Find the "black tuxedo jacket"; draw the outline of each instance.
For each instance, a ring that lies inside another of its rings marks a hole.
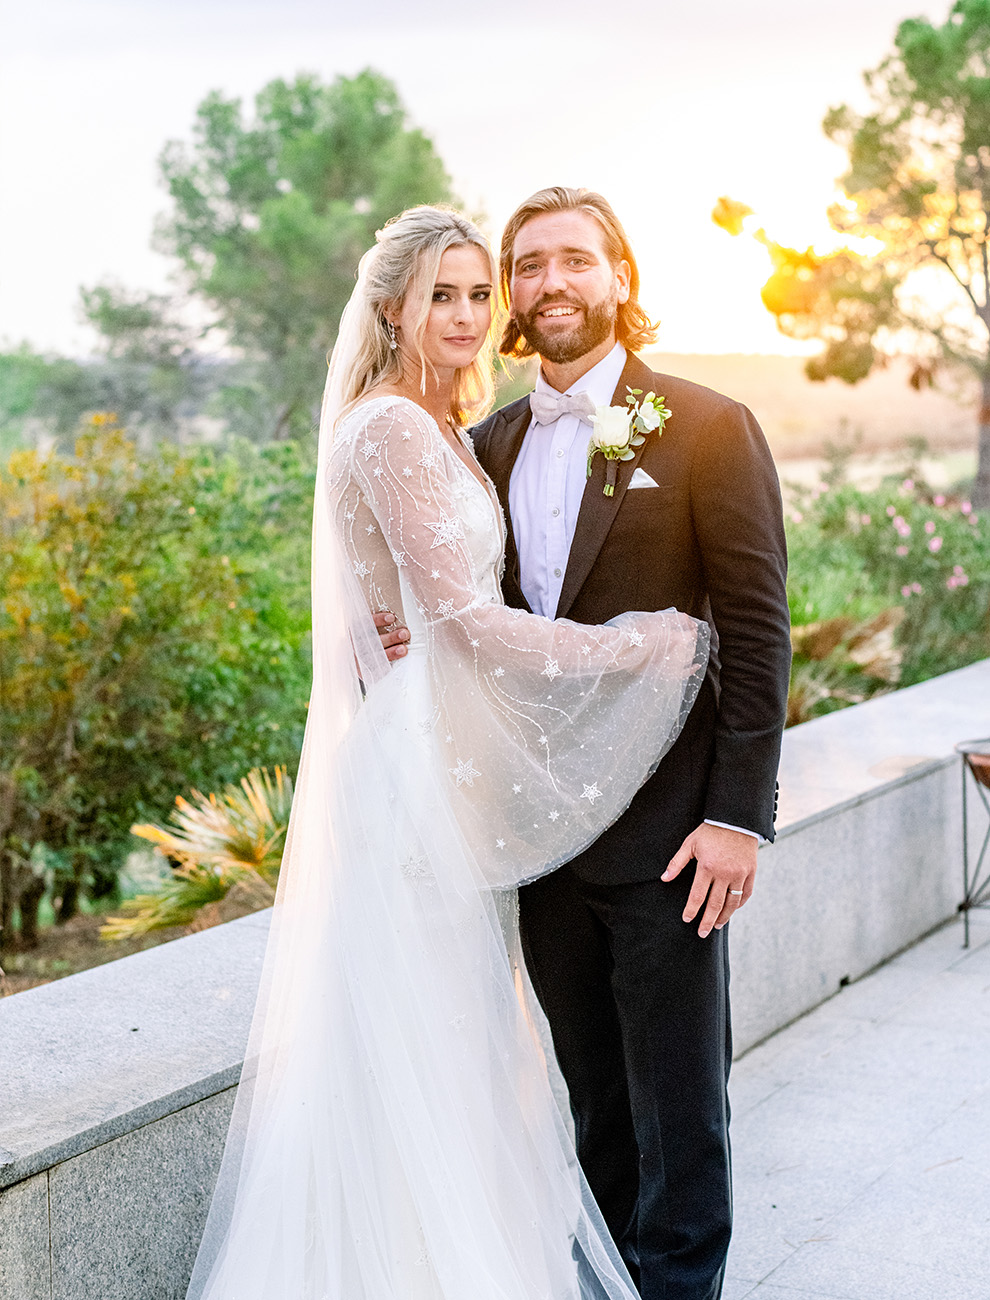
[[[785,718],[790,658],[790,622],[785,590],[786,556],[778,478],[764,436],[749,409],[711,390],[672,376],[654,373],[630,353],[612,403],[623,405],[629,387],[658,393],[672,413],[661,436],[650,434],[631,460],[620,462],[614,497],[603,495],[605,458],[596,455],[580,509],[556,616],[597,625],[623,612],[676,608],[709,622],[713,630],[711,659],[706,679],[681,735],[624,815],[571,865],[583,878],[607,885],[657,878],[690,832],[705,818],[749,829],[772,841],[780,738]],[[496,486],[509,525],[503,592],[508,605],[529,608],[520,588],[518,556],[512,534],[508,497],[510,475],[531,418],[527,397],[492,414],[472,431],[477,455]],[[626,490],[636,468],[641,467],[658,486]]]

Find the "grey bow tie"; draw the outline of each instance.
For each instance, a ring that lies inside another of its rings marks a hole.
[[[537,424],[547,425],[555,421],[564,414],[573,414],[588,423],[596,408],[595,403],[587,393],[583,392],[557,395],[545,392],[532,392],[530,396],[530,404],[533,417]]]

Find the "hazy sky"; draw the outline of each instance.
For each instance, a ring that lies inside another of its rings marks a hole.
[[[249,98],[268,80],[310,69],[327,78],[373,66],[395,80],[413,121],[432,136],[467,207],[487,212],[494,235],[517,201],[546,184],[585,184],[605,192],[628,228],[643,270],[644,305],[663,322],[658,346],[675,351],[787,351],[758,300],[758,289],[768,272],[765,252],[752,241],[732,240],[709,223],[712,202],[723,192],[750,203],[778,240],[812,242],[827,234],[824,211],[844,159],[819,131],[823,112],[837,101],[865,102],[860,73],[888,53],[898,21],[919,13],[944,21],[949,0],[833,0],[825,7],[794,0],[677,0],[532,0],[515,8],[471,8],[461,0],[322,0],[38,0],[7,3],[0,56],[0,345],[21,341],[82,354],[90,341],[77,316],[77,287],[108,277],[131,287],[164,288],[170,265],[149,249],[153,217],[167,205],[155,161],[167,138],[188,137],[196,105],[211,88]]]

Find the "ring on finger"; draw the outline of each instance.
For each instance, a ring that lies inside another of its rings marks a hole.
[[[742,896],[744,892],[742,889],[736,890],[731,889],[727,891],[729,895],[738,896]]]

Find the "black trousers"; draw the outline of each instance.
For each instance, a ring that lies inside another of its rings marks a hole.
[[[560,1066],[568,1084],[581,1164],[608,1226],[644,1300],[718,1300],[731,1229],[731,1188],[726,1087],[731,1056],[728,992],[727,927],[703,940],[681,917],[693,875],[689,868],[675,881],[604,885],[588,883],[569,865],[520,890],[520,924],[525,959],[536,992],[549,1021]]]

